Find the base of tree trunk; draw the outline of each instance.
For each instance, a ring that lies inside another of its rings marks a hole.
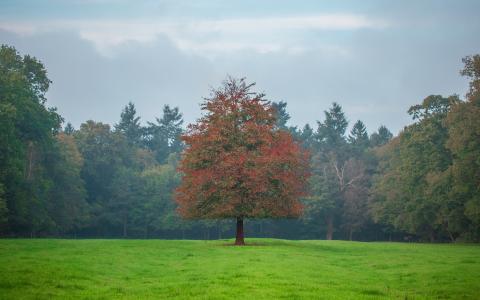
[[[327,229],[326,238],[328,240],[332,240],[333,238],[333,218],[332,216],[328,216],[326,221],[327,225]]]
[[[244,239],[243,220],[242,218],[237,218],[236,231],[236,236],[235,245],[240,246],[246,245],[245,244]]]

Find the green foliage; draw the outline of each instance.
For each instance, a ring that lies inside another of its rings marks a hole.
[[[54,146],[55,141],[54,136],[58,131],[62,120],[55,110],[45,106],[45,95],[50,83],[44,66],[34,58],[27,55],[22,57],[13,47],[2,45],[0,49],[0,117],[2,121],[0,127],[0,184],[3,190],[2,202],[7,205],[3,210],[3,220],[6,214],[8,226],[14,232],[28,232],[32,234],[50,228],[51,222],[47,212],[49,190],[52,184],[51,176],[46,169],[46,154],[50,152]]]
[[[276,123],[277,128],[286,130],[288,129],[287,124],[288,120],[291,118],[287,111],[286,112],[287,103],[283,101],[278,101],[280,102],[272,102],[272,107],[275,111]]]
[[[370,137],[370,144],[372,147],[376,147],[384,145],[390,141],[393,137],[393,134],[383,125],[378,128],[378,131],[373,133]]]
[[[86,192],[84,182],[81,177],[81,172],[84,161],[78,149],[74,137],[60,132],[56,139],[55,150],[51,152],[48,158],[48,166],[50,170],[52,185],[49,191],[48,212],[55,224],[55,228],[50,229],[52,232],[63,233],[71,231],[75,232],[86,226],[89,219],[89,208],[86,199]]]
[[[136,110],[134,105],[131,101],[125,107],[122,112],[120,121],[115,127],[115,131],[119,132],[124,135],[129,145],[133,145],[137,146],[141,145],[142,141],[143,133],[143,129],[140,124],[140,117],[136,117]]]
[[[147,136],[147,144],[149,149],[154,153],[156,158],[159,163],[164,163],[171,153],[180,153],[184,147],[180,137],[183,132],[182,126],[183,122],[182,114],[179,111],[178,107],[172,108],[168,105],[165,105],[163,109],[163,114],[162,118],[156,118],[156,124],[154,123],[148,122],[148,127],[146,128]]]
[[[360,153],[362,153],[369,145],[369,139],[366,127],[362,121],[358,120],[354,125],[349,135],[348,139],[349,143],[353,146],[354,150]]]
[[[455,213],[452,217],[458,224],[458,234],[461,234],[466,239],[480,240],[480,188],[479,184],[480,180],[480,93],[479,85],[480,79],[480,56],[477,55],[472,57],[468,57],[464,59],[465,67],[462,74],[471,78],[470,89],[466,102],[456,102],[447,117],[446,122],[448,129],[448,139],[446,143],[446,148],[452,153],[452,163],[448,170],[448,174],[451,188],[446,195],[455,205]]]
[[[63,132],[68,135],[72,135],[75,131],[75,129],[71,123],[69,121],[64,128]]]
[[[452,129],[448,120],[452,120],[452,109],[462,105],[456,96],[445,98],[438,96],[428,96],[422,104],[413,106],[409,111],[418,122],[406,128],[389,148],[385,149],[390,154],[383,154],[383,159],[387,161],[377,179],[374,194],[374,201],[372,205],[376,220],[383,220],[397,228],[431,240],[449,238],[453,241],[461,235],[470,231],[466,227],[466,217],[463,212],[465,208],[464,197],[454,194],[462,183],[452,181],[453,170],[452,165],[455,154],[447,146],[453,137],[459,134],[452,134]]]
[[[480,92],[480,54],[475,54],[477,55],[467,56],[462,59],[462,61],[464,64],[464,69],[461,70],[460,74],[471,79],[469,85],[470,89],[466,96],[470,101],[474,102],[479,100]]]
[[[372,163],[366,151],[369,146],[369,140],[365,125],[360,120],[355,123],[348,138],[344,135],[348,124],[341,107],[334,102],[329,111],[325,111],[325,119],[323,123],[319,122],[319,127],[315,135],[317,143],[310,143],[314,152],[312,159],[311,168],[314,175],[310,181],[311,193],[306,203],[309,208],[306,220],[311,223],[314,218],[319,218],[325,221],[327,239],[332,239],[335,231],[339,234],[337,227],[345,231],[345,237],[352,239],[354,232],[358,232],[366,223],[368,219],[367,205],[370,182]]]

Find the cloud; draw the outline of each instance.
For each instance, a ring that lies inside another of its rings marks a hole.
[[[316,120],[323,120],[323,112],[334,100],[342,105],[351,124],[358,119],[364,120],[370,133],[383,123],[395,133],[412,121],[405,110],[430,94],[464,94],[468,86],[466,80],[458,75],[463,56],[480,52],[480,41],[474,38],[480,27],[479,18],[473,18],[478,6],[458,5],[455,1],[445,8],[439,3],[434,10],[428,8],[433,5],[414,6],[385,4],[383,8],[358,10],[359,14],[314,14],[322,10],[309,9],[310,15],[284,7],[283,12],[292,15],[280,17],[259,17],[271,11],[256,11],[253,18],[251,10],[235,11],[227,9],[238,16],[227,19],[214,19],[206,17],[204,12],[219,14],[217,7],[204,7],[202,18],[186,16],[184,6],[174,9],[172,13],[165,12],[156,19],[106,18],[87,19],[79,14],[80,19],[26,18],[0,19],[0,27],[9,31],[0,31],[0,43],[10,43],[23,53],[34,55],[44,62],[51,78],[54,82],[48,95],[49,104],[58,107],[61,114],[76,126],[90,118],[112,124],[118,121],[121,108],[129,101],[133,101],[142,120],[149,121],[160,115],[163,104],[177,105],[184,114],[186,123],[192,122],[200,116],[199,104],[203,96],[208,96],[210,86],[217,87],[227,74],[257,82],[258,91],[265,92],[270,100],[287,102],[292,125],[316,124]]]
[[[170,20],[156,21],[132,20],[68,20],[8,22],[0,22],[0,28],[18,34],[26,35],[44,32],[67,30],[77,31],[82,38],[93,43],[99,52],[107,56],[114,54],[116,47],[129,42],[151,43],[160,35],[168,37],[181,51],[208,56],[242,50],[249,50],[261,53],[284,51],[291,54],[299,53],[311,46],[309,34],[318,31],[347,31],[363,29],[382,29],[388,27],[388,23],[382,20],[372,19],[362,15],[346,14],[324,14],[322,15],[271,17],[257,18],[244,18],[213,20],[196,20],[174,21]],[[324,49],[330,48],[335,51],[339,50],[337,45],[317,45]]]

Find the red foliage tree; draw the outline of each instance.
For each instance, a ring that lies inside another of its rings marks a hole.
[[[254,84],[246,84],[244,79],[237,80],[229,78],[224,83],[222,88],[213,91],[211,97],[206,99],[201,108],[207,113],[195,124],[189,125],[187,133],[182,137],[186,145],[179,168],[183,175],[182,182],[176,192],[179,213],[185,218],[233,218],[237,219],[236,245],[244,245],[243,224],[244,218],[287,217],[297,217],[302,211],[302,205],[297,199],[305,194],[305,188],[308,177],[308,155],[292,138],[288,132],[275,128],[275,112],[269,102],[264,99],[264,95],[252,92],[251,88]]]

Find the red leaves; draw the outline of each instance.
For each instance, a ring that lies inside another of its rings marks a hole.
[[[187,133],[183,138],[187,146],[182,158],[179,169],[183,174],[183,180],[176,194],[180,214],[187,218],[265,217],[277,217],[298,216],[303,208],[297,199],[304,194],[308,175],[308,155],[293,140],[289,133],[274,129],[275,118],[271,106],[263,99],[263,95],[251,93],[243,80],[237,81],[230,79],[225,85],[223,90],[214,91],[211,99],[207,99],[202,106],[208,113],[195,124],[190,126]]]

